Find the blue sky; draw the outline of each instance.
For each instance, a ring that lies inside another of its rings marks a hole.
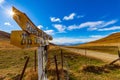
[[[54,38],[52,42],[59,44],[72,43],[82,43],[92,41],[106,36],[112,33],[119,32],[120,30],[120,0],[0,0],[0,30],[5,31],[10,33],[13,30],[20,30],[20,28],[17,24],[12,18],[9,13],[10,13],[11,7],[13,6],[22,11],[25,12],[37,27],[43,30],[47,33],[53,36],[53,38]]]

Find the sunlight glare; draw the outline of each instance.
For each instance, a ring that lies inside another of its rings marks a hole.
[[[11,17],[13,17],[15,13],[13,12],[11,8],[7,8],[6,10],[6,14]]]
[[[10,14],[10,16],[13,16],[15,14],[11,9]]]
[[[4,1],[5,0],[0,0],[0,4],[2,4]]]

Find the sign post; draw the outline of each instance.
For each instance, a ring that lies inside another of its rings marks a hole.
[[[38,75],[39,73],[38,77],[39,79],[37,80],[44,80],[42,79],[43,69],[43,56],[42,58],[43,53],[41,52],[43,52],[43,48],[42,47],[38,47]]]
[[[27,16],[26,14],[18,10],[14,7],[12,9],[14,13],[13,18],[21,28],[23,30],[19,31],[21,30],[17,31],[12,31],[11,36],[11,44],[12,44],[18,47],[22,48],[37,47],[38,47],[38,80],[47,80],[46,74],[45,72],[47,60],[47,56],[45,55],[47,55],[46,46],[50,45],[49,44],[48,40],[52,40],[52,37],[51,36],[47,34],[43,31],[37,28],[33,23]]]

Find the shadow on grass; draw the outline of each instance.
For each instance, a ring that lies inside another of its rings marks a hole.
[[[109,73],[110,73],[110,71],[118,69],[120,69],[120,65],[112,64],[114,65],[109,65],[97,66],[91,65],[83,66],[82,71],[85,72],[91,72],[96,74]]]

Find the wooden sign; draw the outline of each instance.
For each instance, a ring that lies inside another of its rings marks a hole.
[[[46,38],[44,39],[52,40],[52,37],[51,36],[47,34],[43,31],[36,27],[33,23],[27,16],[26,14],[18,10],[14,7],[12,9],[14,13],[13,18],[22,29],[24,31],[28,32],[30,34],[37,35],[35,36]]]
[[[14,7],[12,9],[14,13],[13,18],[22,29],[22,31],[18,30],[20,31],[12,31],[11,34],[11,44],[12,44],[18,47],[22,48],[37,47],[38,47],[38,80],[47,80],[46,77],[45,72],[47,60],[46,58],[48,58],[44,55],[46,54],[45,49],[46,46],[49,45],[48,40],[52,40],[52,37],[51,36],[47,34],[43,31],[37,28],[33,23],[27,16],[26,14],[18,10]]]
[[[27,16],[26,14],[18,10],[14,7],[12,9],[14,13],[13,18],[22,29],[22,31],[12,31],[11,36],[11,44],[15,45],[16,46],[21,48],[25,48],[28,47],[26,48],[31,47],[39,47],[40,45],[44,46],[46,44],[47,40],[52,40],[52,37],[51,36],[47,34],[43,31],[36,27],[33,23]]]
[[[34,35],[29,35],[24,31],[12,31],[11,36],[11,44],[12,44],[21,48],[25,48],[34,47],[39,47],[41,45],[45,44],[45,42],[43,42],[43,40]]]

